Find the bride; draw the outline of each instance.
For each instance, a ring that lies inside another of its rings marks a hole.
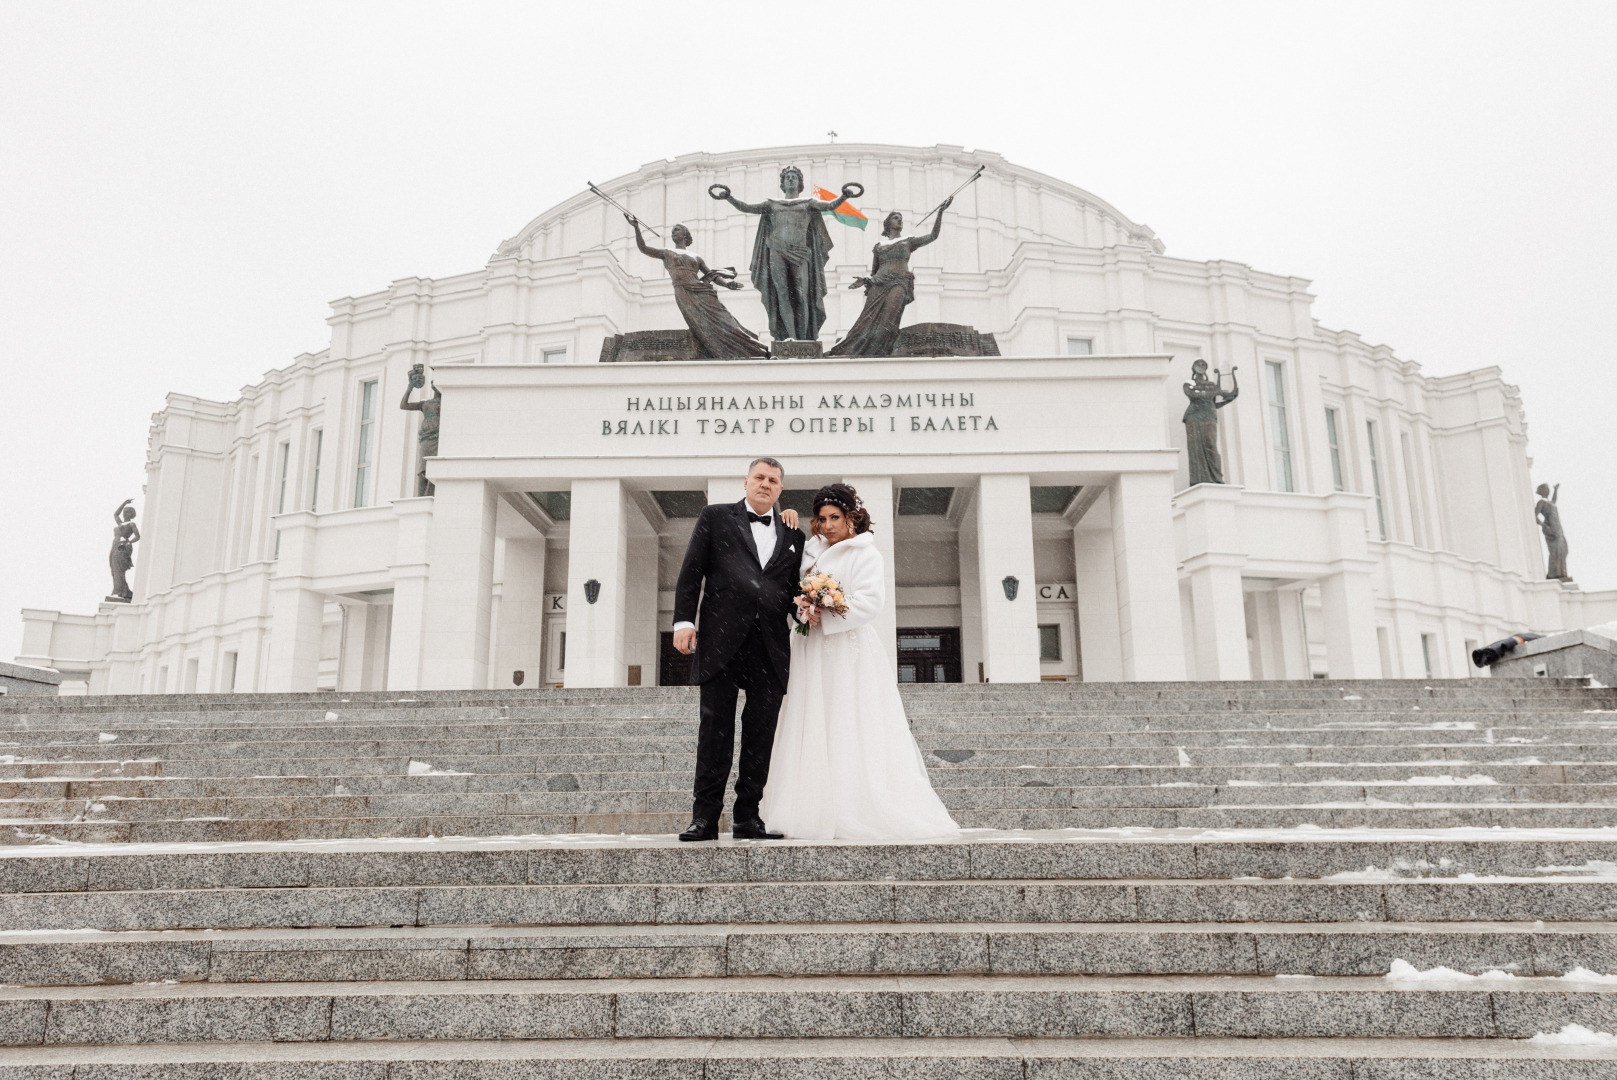
[[[885,603],[884,560],[875,545],[868,514],[851,486],[832,483],[815,493],[811,533],[802,557],[802,576],[823,571],[839,582],[848,610],[844,616],[824,614],[800,599],[797,620],[810,626],[807,636],[794,633],[788,686],[774,741],[772,763],[760,810],[769,827],[792,838],[882,840],[934,838],[955,835],[960,830],[932,788],[918,747],[910,731],[884,641],[871,623]]]

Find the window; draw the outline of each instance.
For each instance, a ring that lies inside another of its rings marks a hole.
[[[279,474],[276,513],[278,515],[285,513],[289,471],[290,449],[290,441],[280,443],[279,452]],[[274,546],[274,558],[278,558],[280,543],[280,534],[277,529]]]
[[[558,672],[564,672],[565,668],[567,637],[566,631],[561,631],[559,635],[558,660],[556,666]]]
[[[1038,628],[1040,647],[1040,662],[1058,662],[1062,659],[1059,624],[1040,624]]]
[[[1376,509],[1380,539],[1384,541],[1388,538],[1385,517],[1376,435],[1375,422],[1371,420],[1366,422],[1368,450],[1371,470],[1372,488]]]
[[[163,694],[167,693],[168,677],[168,666],[159,666],[156,683],[154,693]]]
[[[1066,342],[1066,351],[1068,356],[1086,356],[1093,355],[1093,339],[1085,337],[1067,337]]]
[[[236,682],[238,663],[238,651],[227,651],[223,654],[222,675],[220,689],[224,692],[235,692]]]
[[[243,507],[243,515],[238,536],[236,565],[244,565],[256,555],[253,550],[254,524],[256,517],[256,489],[260,459],[258,454],[250,456]]]
[[[197,685],[199,676],[200,662],[200,657],[186,658],[184,671],[183,692],[189,694],[197,693]]]
[[[1327,408],[1325,412],[1326,425],[1334,489],[1340,491],[1345,490],[1341,453],[1337,409]]]
[[[317,510],[319,491],[323,444],[323,429],[315,429],[312,433],[313,446],[312,461],[311,494],[309,505],[311,511]]]
[[[357,508],[369,505],[369,498],[374,450],[378,380],[369,380],[362,383],[360,422],[358,437],[353,505]]]
[[[1289,492],[1294,491],[1285,404],[1283,364],[1268,360],[1266,367],[1269,378],[1269,409],[1275,473],[1275,482],[1277,490]]]
[[[1426,679],[1436,677],[1433,660],[1435,649],[1434,634],[1424,633],[1420,635]]]
[[[542,355],[542,362],[546,364],[562,364],[567,362],[567,350],[564,346],[563,348],[548,348],[543,350]]]
[[[1404,481],[1408,504],[1412,542],[1418,547],[1425,547],[1422,523],[1417,500],[1417,482],[1409,432],[1401,432],[1400,436]]]

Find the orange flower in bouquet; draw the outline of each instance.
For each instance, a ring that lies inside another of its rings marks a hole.
[[[840,583],[826,573],[816,573],[799,581],[799,596],[807,601],[808,607],[817,608],[824,614],[843,616],[848,610]],[[809,631],[809,624],[800,621],[795,628],[797,632],[806,636]]]

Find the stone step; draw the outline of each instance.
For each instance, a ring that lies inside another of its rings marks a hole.
[[[356,795],[219,796],[198,798],[131,798],[113,795],[73,799],[0,799],[0,822],[39,821],[93,821],[145,822],[211,819],[231,821],[435,816],[634,813],[687,813],[691,794],[679,791],[589,791],[463,792]],[[1587,801],[1562,798],[1542,802],[1498,796],[1500,785],[1458,784],[1392,788],[1330,787],[1071,788],[1061,787],[941,787],[938,792],[951,811],[991,810],[1268,809],[1306,814],[1314,810],[1355,808],[1371,815],[1430,809],[1435,817],[1447,811],[1486,815],[1496,812],[1547,821],[1560,816],[1605,815],[1591,827],[1617,821],[1617,785],[1576,785]],[[1543,785],[1522,791],[1554,790]]]
[[[1020,771],[1003,773],[1001,784],[981,786],[950,784],[938,789],[947,804],[957,797],[969,800],[955,805],[994,806],[992,799],[1019,792],[1046,800],[1035,805],[1182,807],[1234,804],[1301,806],[1325,802],[1466,803],[1586,804],[1608,802],[1615,787],[1610,784],[1555,783],[1511,784],[1474,780],[1470,770],[1460,769],[1447,774],[1381,782],[1329,780],[1287,784],[1255,780],[1226,783],[1162,782],[1138,785],[1053,785],[1047,782],[1029,783]],[[337,795],[366,796],[486,795],[545,792],[562,794],[609,790],[659,800],[657,808],[684,807],[690,778],[681,783],[678,774],[629,774],[619,789],[581,788],[578,777],[565,774],[484,773],[472,775],[274,776],[262,777],[110,777],[75,779],[19,779],[0,781],[0,800],[72,800],[80,806],[96,800],[301,798]]]
[[[1027,1037],[1412,1038],[1523,1038],[1577,1024],[1597,1030],[1617,1027],[1617,990],[1597,984],[1533,978],[1408,990],[1377,977],[1159,976],[931,976],[921,975],[412,982],[186,983],[152,986],[0,987],[0,1045],[165,1043],[211,1041],[345,1041],[406,1039]]]
[[[111,814],[90,814],[86,820],[0,819],[0,846],[33,845],[51,840],[93,844],[150,844],[337,840],[350,838],[511,837],[594,834],[673,835],[690,822],[690,811],[643,812],[606,810],[591,813],[443,814],[421,816],[252,818],[200,817],[180,820],[122,821]],[[1608,827],[1617,817],[1617,808],[1568,806],[1518,807],[1509,805],[1416,807],[1316,806],[1305,807],[1135,808],[1108,807],[996,809],[955,809],[950,812],[962,829],[1362,829],[1586,829]]]
[[[1584,692],[1572,695],[1502,699],[1439,699],[1416,703],[1333,701],[1187,702],[1165,705],[1148,701],[1095,705],[1052,700],[906,701],[906,714],[919,722],[957,722],[964,718],[1061,721],[1083,728],[1112,721],[1121,729],[1142,727],[1146,723],[1179,726],[1202,719],[1219,726],[1260,726],[1286,718],[1308,726],[1322,723],[1412,725],[1521,717],[1526,721],[1577,722],[1611,716],[1617,696]],[[585,703],[528,708],[356,709],[340,703],[296,710],[246,706],[196,711],[94,710],[58,711],[43,717],[7,715],[0,706],[0,732],[8,735],[66,733],[116,729],[157,732],[167,729],[229,729],[251,724],[270,728],[377,727],[454,724],[503,725],[671,721],[696,715],[697,698],[672,702]]]
[[[928,770],[935,787],[1073,786],[1124,786],[1152,787],[1167,784],[1227,785],[1245,782],[1257,784],[1370,784],[1420,781],[1424,778],[1451,776],[1458,780],[1479,774],[1501,785],[1617,784],[1617,763],[1487,764],[1476,768],[1456,760],[1418,763],[1312,763],[1300,766],[1047,766],[977,767],[969,760],[961,766],[932,760]],[[195,760],[190,762],[108,762],[61,769],[49,764],[0,766],[0,780],[157,776],[203,779],[347,778],[408,775],[409,757],[395,759],[310,759],[293,763],[262,759]],[[689,790],[692,769],[618,772],[539,770],[515,774],[541,778],[534,783],[546,790]],[[424,763],[440,771],[482,776],[504,774],[538,764],[533,761],[443,759]]]
[[[1219,697],[1308,696],[1341,697],[1346,695],[1404,697],[1465,696],[1515,696],[1583,690],[1590,685],[1586,677],[1531,679],[1387,679],[1115,682],[1015,684],[904,684],[901,692],[914,697],[977,697],[1019,695],[1034,697],[1136,698],[1194,695]],[[175,705],[206,707],[237,705],[292,704],[336,700],[358,705],[380,703],[432,706],[522,702],[540,699],[560,701],[640,700],[693,697],[696,690],[687,686],[573,689],[545,687],[503,690],[467,690],[211,693],[127,696],[115,695],[88,696],[72,699],[84,708],[137,702],[157,708]],[[55,699],[38,707],[18,701],[6,703],[7,709],[43,708],[65,699]]]
[[[452,926],[274,930],[0,932],[0,984],[37,987],[124,983],[568,979],[670,978],[818,975],[1387,975],[1396,959],[1426,971],[1440,966],[1474,975],[1497,970],[1520,976],[1556,977],[1578,970],[1617,971],[1617,923],[1351,923],[978,923],[846,923],[741,925],[529,927]]]
[[[321,927],[689,925],[732,923],[1064,923],[1080,917],[1116,923],[1381,922],[1605,922],[1617,919],[1617,884],[1608,878],[1389,879],[1382,872],[1346,872],[1340,881],[1161,880],[940,882],[907,881],[632,884],[371,886],[24,893],[0,894],[0,923],[13,930],[150,931]]]
[[[1617,763],[1617,743],[1468,744],[1365,746],[1322,744],[1306,746],[1076,746],[958,747],[937,744],[924,736],[917,741],[929,762],[997,767],[1085,765],[1098,766],[1240,765],[1457,763],[1470,764]],[[630,742],[626,750],[573,754],[544,740],[316,741],[301,743],[169,743],[119,747],[133,759],[163,761],[165,769],[189,769],[192,762],[295,762],[338,759],[433,762],[443,760],[478,766],[468,771],[498,771],[499,762],[517,759],[532,762],[533,771],[653,771],[695,767],[695,740],[693,735],[684,739]],[[33,747],[24,761],[14,761],[9,767],[46,762],[106,761],[108,746]]]
[[[137,845],[90,849],[50,846],[0,851],[0,893],[58,893],[165,889],[497,884],[710,884],[894,880],[982,882],[1036,880],[1099,881],[1121,879],[1203,880],[1210,878],[1315,879],[1377,867],[1394,877],[1477,875],[1543,878],[1571,873],[1570,866],[1594,875],[1617,865],[1617,833],[1609,829],[1510,832],[1502,830],[1301,830],[1250,834],[1140,829],[1123,832],[1046,831],[973,832],[952,840],[887,843],[792,841],[679,843],[671,837],[597,837],[319,842],[273,844],[237,843],[198,848]]]
[[[688,750],[695,736],[691,717],[673,721],[608,721],[601,724],[467,725],[458,731],[453,725],[380,727],[203,730],[183,728],[186,743],[175,742],[182,729],[151,731],[86,729],[69,740],[60,733],[28,732],[0,744],[0,758],[32,759],[45,754],[70,759],[68,751],[91,752],[100,759],[110,755],[151,756],[153,749],[192,745],[209,754],[225,746],[281,747],[283,753],[308,753],[311,748],[379,742],[387,746],[444,743],[492,745],[532,744],[538,753],[585,754]],[[1498,727],[1382,727],[1216,728],[1167,731],[915,731],[922,749],[1045,748],[1173,748],[1252,749],[1333,747],[1485,747],[1530,752],[1542,747],[1571,746],[1609,747],[1617,744],[1617,721],[1593,724]]]
[[[667,1080],[858,1080],[875,1077],[909,1080],[1009,1080],[1076,1078],[1115,1080],[1429,1080],[1609,1080],[1617,1066],[1617,1050],[1598,1046],[1555,1046],[1514,1039],[1355,1038],[1237,1039],[1204,1036],[1196,1038],[872,1038],[459,1040],[355,1042],[232,1042],[0,1048],[0,1079],[15,1080],[150,1080],[154,1077],[229,1077],[233,1080],[469,1080],[521,1077],[525,1080]]]
[[[954,726],[971,721],[1048,725],[1055,721],[1079,730],[1101,727],[1140,729],[1147,724],[1172,728],[1205,724],[1215,727],[1276,724],[1316,725],[1327,721],[1350,725],[1411,725],[1476,722],[1481,724],[1579,722],[1610,716],[1617,699],[1571,697],[1558,700],[1443,702],[1409,706],[1354,702],[1301,707],[1296,703],[1230,703],[1224,706],[1197,703],[1171,708],[1152,705],[1091,707],[1055,702],[911,703],[905,712],[920,726]],[[0,735],[64,733],[68,735],[96,730],[227,729],[251,724],[302,728],[470,723],[522,725],[555,723],[666,722],[695,716],[698,706],[694,699],[676,704],[584,705],[538,709],[445,709],[421,713],[335,708],[291,711],[247,708],[162,714],[83,711],[44,717],[7,717],[0,713]]]

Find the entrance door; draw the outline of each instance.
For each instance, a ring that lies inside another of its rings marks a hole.
[[[897,670],[899,683],[934,682],[962,682],[960,632],[958,627],[937,628],[903,628],[897,632]]]
[[[673,631],[664,631],[660,635],[659,672],[659,686],[681,686],[690,684],[693,657],[682,654],[673,647]]]

